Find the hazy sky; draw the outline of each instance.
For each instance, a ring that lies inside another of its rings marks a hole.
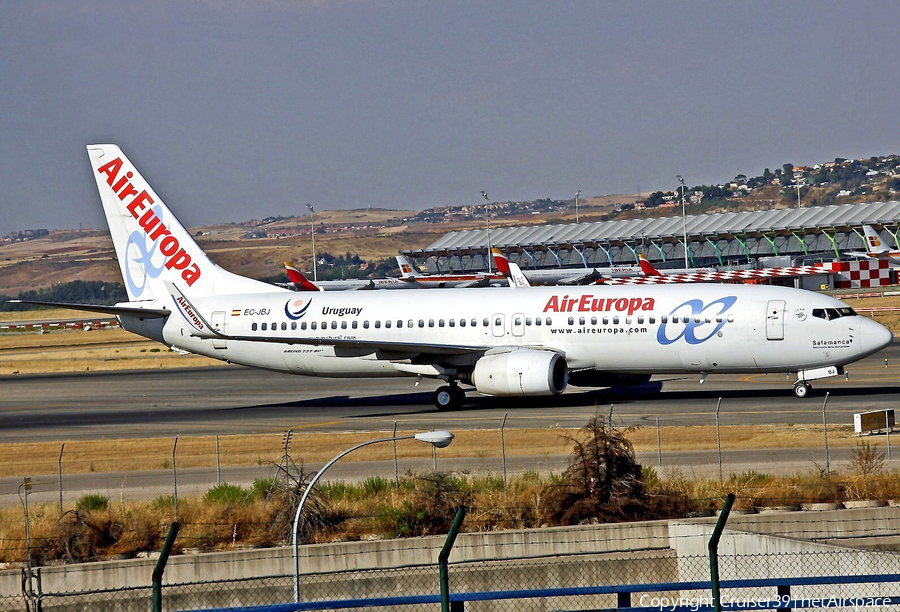
[[[186,225],[305,213],[307,201],[319,210],[363,206],[410,208],[481,203],[479,189],[495,200],[573,197],[576,188],[589,195],[675,188],[680,173],[689,185],[714,183],[780,166],[900,152],[900,64],[896,51],[900,3],[855,1],[652,2],[320,0],[123,2],[102,0],[0,1],[0,234],[27,228],[105,227],[85,144],[116,142]]]

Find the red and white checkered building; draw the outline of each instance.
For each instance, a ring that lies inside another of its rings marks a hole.
[[[888,259],[866,259],[866,260],[833,262],[834,288],[839,289],[849,289],[879,287],[892,284],[892,273]]]

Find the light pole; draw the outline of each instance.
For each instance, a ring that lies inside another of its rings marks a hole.
[[[490,228],[489,223],[489,197],[484,190],[480,192],[486,202],[485,207],[487,237],[487,271],[489,275],[491,272],[491,260],[492,256],[491,251]]]
[[[307,204],[307,207],[310,213],[311,221],[310,220],[311,227],[312,249],[312,253],[314,276],[314,282],[317,281],[317,264],[316,257],[315,240],[314,236],[315,232],[314,223],[314,209],[311,204]]]
[[[676,175],[681,185],[681,198],[682,206],[683,228],[684,250],[685,269],[689,268],[688,259],[688,245],[686,227],[685,198],[685,183],[683,177],[680,175]]]
[[[579,221],[579,214],[578,210],[579,196],[581,192],[579,189],[575,194],[575,198],[576,218],[576,223],[580,222]]]
[[[314,486],[326,470],[343,457],[356,450],[366,446],[382,442],[388,442],[407,439],[414,439],[427,442],[438,448],[444,448],[452,442],[454,436],[451,432],[443,430],[424,432],[412,435],[396,436],[371,440],[360,444],[344,451],[335,457],[322,467],[310,481],[304,491],[297,509],[293,526],[293,542],[294,580],[294,602],[299,604],[299,564],[298,529],[300,517],[306,501]]]
[[[801,191],[801,186],[799,182],[795,184],[795,185],[797,189],[798,205],[798,209],[802,208],[801,203],[801,194],[800,189]]]

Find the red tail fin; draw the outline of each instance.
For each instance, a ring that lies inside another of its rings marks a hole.
[[[638,255],[640,265],[642,272],[645,276],[662,276],[662,274],[652,266],[646,258],[642,255]]]
[[[492,249],[492,254],[497,270],[505,277],[509,278],[511,275],[508,258],[501,252],[497,249]]]
[[[284,265],[291,284],[292,282],[298,290],[305,291],[319,291],[323,290],[311,282],[297,269],[293,265],[286,261]]]

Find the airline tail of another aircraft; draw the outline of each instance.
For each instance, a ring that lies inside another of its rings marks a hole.
[[[639,265],[640,263],[641,270],[644,276],[663,276],[655,267],[653,267],[650,263],[643,255],[638,255]]]
[[[324,289],[316,285],[310,281],[292,264],[288,262],[284,262],[285,269],[291,283],[300,291],[324,291]]]
[[[863,225],[863,229],[865,238],[865,246],[869,255],[876,255],[889,252],[891,249],[886,245],[884,243],[879,235],[871,225]]]
[[[530,287],[531,285],[518,265],[510,261],[499,249],[492,249],[491,252],[498,271],[507,278],[511,287]]]
[[[396,260],[399,266],[401,274],[401,278],[407,279],[413,279],[417,277],[421,277],[422,275],[408,259],[405,255],[397,255]]]
[[[117,146],[110,144],[98,144],[87,147],[97,185],[130,301],[167,299],[170,293],[164,282],[170,282],[180,289],[186,297],[197,297],[216,293],[229,294],[279,290],[268,284],[231,273],[213,263],[169,210],[157,194]]]

